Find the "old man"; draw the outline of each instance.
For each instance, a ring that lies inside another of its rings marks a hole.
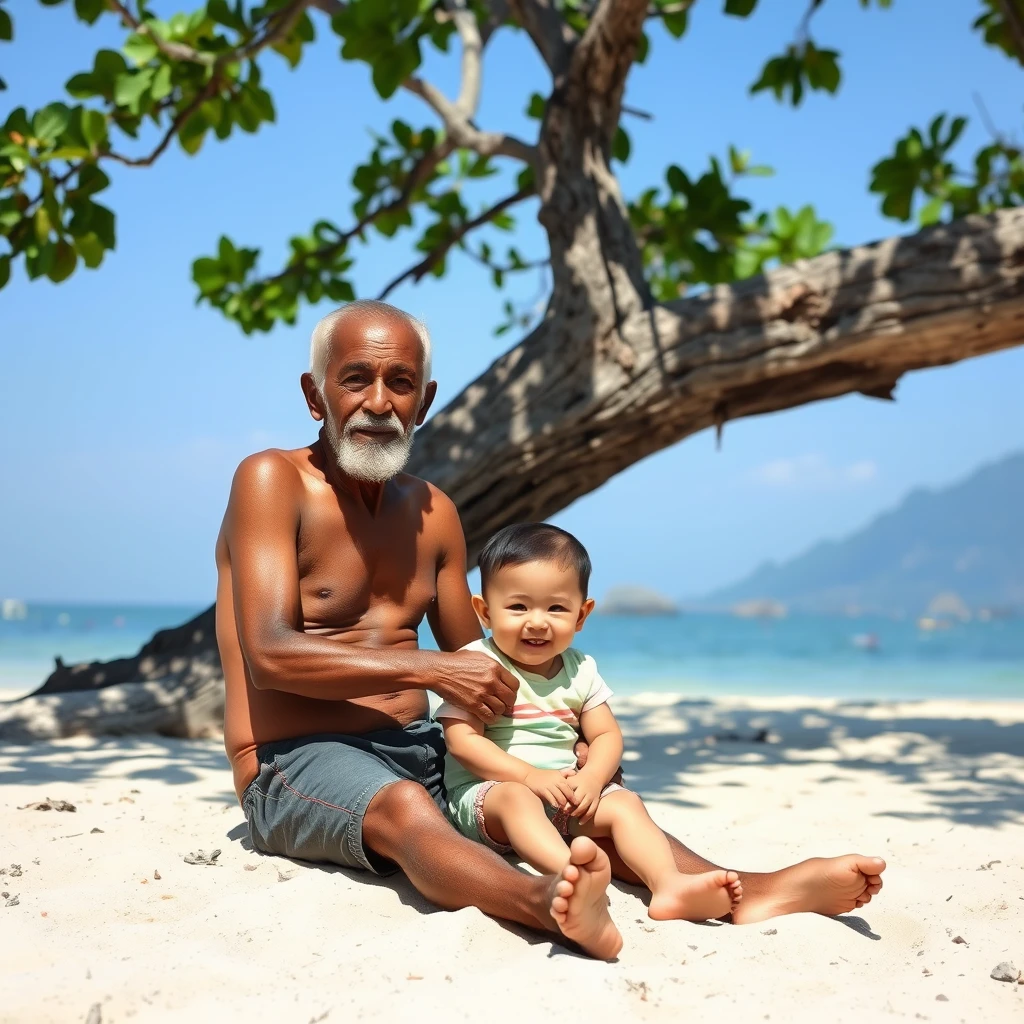
[[[560,876],[538,877],[520,872],[495,853],[455,832],[444,816],[442,731],[429,717],[428,689],[487,723],[512,709],[516,680],[488,656],[459,650],[481,636],[466,579],[466,548],[457,511],[450,500],[432,484],[403,473],[417,425],[422,424],[437,391],[430,372],[430,338],[423,324],[390,305],[354,302],[322,319],[313,332],[309,370],[300,381],[312,419],[322,424],[318,440],[301,450],[269,450],[246,458],[237,470],[218,543],[217,633],[227,687],[225,742],[253,845],[263,852],[387,874],[400,868],[423,895],[442,908],[477,907],[488,914],[566,937],[595,957],[614,958],[621,944],[603,893],[613,870],[627,878],[623,867],[587,838],[576,839]],[[862,905],[881,889],[881,859],[850,856],[809,860],[770,874],[741,873],[746,897],[733,918],[739,923],[802,910],[834,915]],[[676,863],[683,872],[703,872],[715,866],[672,839]],[[416,630],[425,615],[441,651],[419,650]]]

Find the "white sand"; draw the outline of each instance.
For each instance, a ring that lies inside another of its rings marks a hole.
[[[21,877],[0,876],[0,889],[19,896],[18,906],[0,905],[0,1020],[21,1022],[68,1021],[118,1021],[346,1022],[351,1020],[466,1021],[848,1021],[862,1023],[885,1019],[985,1022],[1024,1020],[1024,986],[995,982],[988,974],[999,961],[1024,962],[1024,703],[939,702],[861,707],[809,700],[678,702],[657,695],[617,702],[628,739],[630,781],[648,797],[655,817],[679,836],[727,865],[763,870],[810,855],[859,851],[887,857],[886,889],[871,905],[840,920],[799,914],[754,926],[651,924],[635,890],[611,890],[612,909],[627,942],[617,964],[591,963],[538,936],[497,924],[475,911],[433,912],[408,885],[260,856],[248,850],[220,744],[155,738],[67,741],[0,750],[0,865],[21,864]],[[77,803],[76,814],[19,810],[17,806],[49,796]],[[222,848],[216,868],[183,863],[191,850]],[[770,728],[770,742],[705,741],[709,733],[749,735]]]

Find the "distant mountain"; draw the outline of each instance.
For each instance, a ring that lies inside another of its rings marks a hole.
[[[706,596],[699,604],[720,607],[761,599],[779,601],[794,610],[836,612],[856,607],[863,611],[922,614],[939,594],[954,595],[969,608],[994,607],[1024,609],[1024,455],[1024,451],[982,468],[962,483],[940,490],[916,489],[898,506],[845,540],[821,542],[803,554],[782,564],[766,563],[744,580]]]

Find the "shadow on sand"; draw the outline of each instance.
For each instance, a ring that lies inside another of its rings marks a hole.
[[[626,737],[627,760],[624,766],[627,784],[649,798],[682,807],[704,806],[679,794],[680,784],[714,766],[757,764],[766,767],[815,763],[833,768],[883,774],[899,783],[916,787],[921,796],[914,811],[878,809],[875,814],[912,820],[944,820],[956,824],[992,827],[1024,818],[1024,784],[999,768],[1003,757],[1024,755],[1024,723],[1002,724],[991,718],[898,717],[887,712],[887,705],[875,702],[842,703],[829,710],[813,707],[779,710],[736,710],[723,708],[708,700],[682,700],[653,707],[629,706],[616,712]],[[819,782],[825,785],[842,780],[840,774],[826,774]],[[738,788],[742,782],[732,781],[722,785]]]

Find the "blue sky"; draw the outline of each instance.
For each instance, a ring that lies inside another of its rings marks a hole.
[[[429,111],[408,95],[384,105],[373,93],[365,67],[340,63],[335,38],[326,32],[295,74],[274,56],[266,63],[278,110],[278,124],[222,144],[208,143],[194,160],[174,148],[153,170],[117,172],[105,201],[118,212],[118,247],[99,271],[79,274],[61,286],[15,278],[0,300],[0,596],[77,601],[203,602],[214,594],[213,546],[233,468],[251,450],[305,444],[316,435],[298,388],[311,327],[330,306],[305,311],[296,326],[251,339],[194,301],[190,260],[213,249],[220,233],[264,247],[270,266],[283,255],[286,238],[323,216],[345,223],[351,170],[369,151],[367,128],[400,117],[418,126],[433,123]],[[698,593],[739,577],[766,558],[786,558],[820,539],[848,533],[919,485],[941,486],[1024,444],[1024,351],[1017,350],[903,379],[895,405],[854,397],[728,425],[720,453],[707,433],[643,461],[560,514],[555,521],[578,534],[592,550],[597,596],[615,582],[642,582],[678,596]],[[655,34],[651,59],[630,78],[627,102],[656,114],[653,122],[629,121],[634,155],[620,176],[627,197],[660,180],[670,161],[696,172],[733,142],[778,171],[746,189],[758,206],[813,204],[836,225],[838,243],[852,245],[909,229],[883,219],[867,186],[870,166],[908,129],[943,111],[972,116],[959,153],[972,154],[986,139],[972,96],[978,94],[1001,129],[1021,133],[1021,70],[969,31],[980,0],[896,0],[891,11],[863,10],[855,0],[830,0],[813,24],[816,41],[842,50],[845,80],[838,98],[812,94],[797,112],[746,92],[765,60],[791,40],[806,0],[765,0],[750,21],[723,18],[720,3],[700,0],[683,42]],[[455,257],[448,278],[404,287],[391,298],[430,324],[442,405],[488,366],[510,342],[491,335],[503,302],[474,263]],[[16,4],[16,42],[2,51],[8,92],[0,96],[0,109],[50,102],[99,45],[117,45],[117,32],[74,24],[68,9]],[[531,91],[544,91],[544,75],[523,37],[506,31],[488,50],[480,125],[530,133],[522,112]],[[358,264],[358,289],[369,296],[413,260],[408,242],[371,244]],[[516,243],[528,257],[543,254],[543,238],[527,208]],[[457,62],[437,56],[426,72],[451,94],[456,90]],[[524,297],[537,289],[533,278],[516,286]]]

